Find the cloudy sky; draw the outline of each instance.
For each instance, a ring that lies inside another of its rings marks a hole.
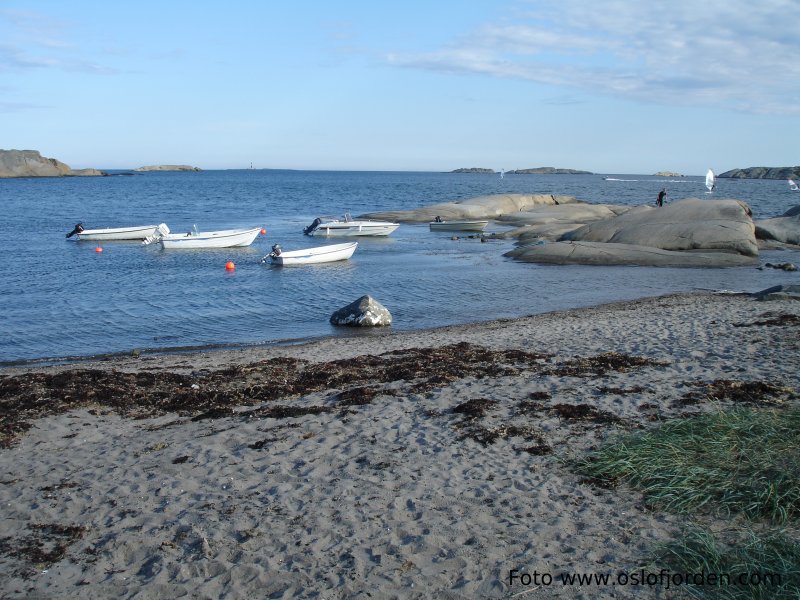
[[[800,37],[797,0],[722,1],[562,0],[407,0],[390,4],[373,0],[332,2],[192,1],[118,3],[102,1],[0,0],[0,149],[34,149],[77,168],[133,168],[147,164],[180,163],[207,168],[269,168],[444,171],[469,166],[505,169],[555,166],[609,173],[650,173],[664,169],[693,174],[752,166],[800,165]]]

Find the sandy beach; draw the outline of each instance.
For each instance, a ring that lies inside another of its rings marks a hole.
[[[620,431],[638,431],[663,421],[749,400],[728,392],[742,382],[758,384],[777,401],[796,402],[800,354],[800,302],[758,302],[746,295],[700,293],[652,298],[510,320],[401,333],[383,331],[293,345],[186,354],[129,356],[94,362],[0,372],[4,444],[0,451],[0,595],[9,598],[679,598],[680,590],[644,585],[562,585],[562,574],[618,573],[650,568],[654,547],[673,538],[690,517],[650,508],[636,490],[600,486],[573,472],[568,462]],[[525,586],[512,572],[551,577]],[[732,526],[732,521],[705,516],[710,527]]]

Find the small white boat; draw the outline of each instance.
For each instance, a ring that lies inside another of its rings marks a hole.
[[[78,223],[72,231],[65,236],[69,238],[76,235],[79,240],[96,241],[106,241],[143,240],[155,234],[159,227],[163,227],[169,233],[169,229],[165,224],[155,225],[148,225],[128,227],[89,229],[84,229],[82,223]]]
[[[272,252],[263,258],[261,262],[266,262],[268,258],[272,264],[281,265],[296,265],[315,264],[339,261],[349,259],[353,254],[358,246],[358,242],[349,242],[291,251],[283,251],[280,246],[276,244],[272,246]]]
[[[316,236],[339,237],[362,236],[386,236],[392,233],[399,227],[399,223],[384,221],[362,220],[353,220],[349,213],[345,213],[344,220],[334,219],[324,221],[320,218],[315,219],[313,223],[304,229],[303,233],[307,235]]]
[[[429,223],[430,231],[483,231],[488,225],[488,220],[457,220],[449,221],[437,220]]]
[[[164,233],[160,231],[142,243],[146,244],[160,242],[164,249],[197,249],[243,247],[250,246],[260,231],[261,227],[246,229],[236,229],[200,232],[195,228],[190,232],[182,234]]]

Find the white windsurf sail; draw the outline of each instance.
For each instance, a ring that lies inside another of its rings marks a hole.
[[[797,183],[790,178],[788,181],[789,186],[791,191],[798,191],[800,188],[799,188]]]
[[[708,193],[710,193],[714,190],[715,186],[715,176],[713,170],[709,169],[706,175],[705,184],[708,190]]]

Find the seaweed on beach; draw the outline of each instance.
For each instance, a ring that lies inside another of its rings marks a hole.
[[[31,427],[31,421],[44,416],[61,414],[70,410],[95,406],[105,407],[127,418],[147,418],[172,413],[198,420],[240,416],[233,408],[264,404],[283,398],[300,397],[317,391],[338,390],[341,406],[367,405],[382,384],[401,381],[417,390],[443,386],[453,381],[469,376],[480,378],[513,375],[523,370],[539,367],[550,355],[511,350],[496,350],[464,342],[429,348],[415,348],[317,363],[299,359],[281,357],[246,365],[238,365],[216,370],[202,370],[188,374],[163,371],[124,372],[113,369],[67,369],[55,373],[33,372],[0,378],[0,447],[7,446]],[[285,418],[293,412],[285,407],[277,410],[250,411],[243,416]],[[309,410],[297,408],[297,415],[309,414]],[[396,393],[382,389],[381,394]]]
[[[37,571],[47,567],[61,560],[65,555],[70,545],[82,538],[86,531],[86,527],[75,525],[64,525],[56,523],[28,523],[29,534],[21,537],[6,537],[0,538],[0,554],[19,560],[30,565],[30,568],[19,574],[26,578],[34,575]]]
[[[618,423],[623,420],[612,413],[598,409],[596,407],[585,404],[572,404],[560,403],[552,406],[552,410],[562,419],[572,421],[589,421],[597,423]]]
[[[774,384],[770,382],[760,381],[715,380],[710,382],[694,382],[690,384],[696,389],[688,392],[675,401],[676,406],[687,406],[709,401],[728,401],[739,404],[760,405],[780,405],[797,396],[797,392],[793,388]]]
[[[800,326],[800,316],[792,314],[768,312],[761,315],[760,316],[762,320],[751,322],[753,323],[734,323],[732,326],[737,328],[759,326]]]
[[[548,375],[578,377],[602,376],[610,372],[627,372],[636,368],[664,366],[668,363],[647,358],[622,354],[615,352],[609,352],[589,357],[578,357],[553,367],[544,369],[541,374]]]

